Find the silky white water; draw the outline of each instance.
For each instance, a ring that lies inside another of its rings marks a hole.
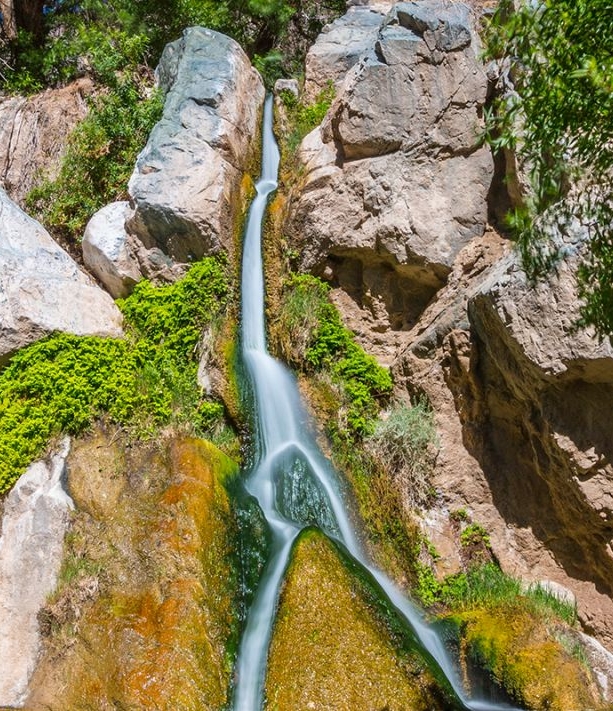
[[[276,189],[279,155],[272,128],[272,97],[265,104],[263,128],[262,173],[256,187],[257,193],[249,212],[245,233],[241,285],[241,352],[252,390],[255,413],[255,464],[246,481],[247,490],[257,499],[272,532],[271,552],[248,615],[236,662],[233,707],[235,711],[258,711],[262,708],[266,664],[279,590],[295,537],[306,525],[316,525],[342,543],[350,555],[371,573],[389,599],[412,628],[424,648],[439,666],[464,707],[473,711],[495,711],[512,708],[504,705],[467,699],[443,644],[435,632],[386,575],[369,565],[354,532],[341,496],[335,472],[314,443],[294,378],[287,369],[268,354],[266,344],[264,309],[264,285],[261,246],[262,223],[269,195]]]

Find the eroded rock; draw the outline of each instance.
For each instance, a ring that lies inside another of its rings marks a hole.
[[[27,215],[0,188],[0,359],[54,331],[60,331],[79,335],[122,336],[122,316],[109,295],[101,289],[83,272],[69,255],[53,240],[42,226]]]
[[[196,27],[185,30],[183,37],[165,48],[158,68],[159,84],[167,92],[163,116],[152,132],[145,148],[139,156],[128,188],[136,211],[127,223],[128,231],[136,234],[148,249],[157,247],[178,262],[185,262],[224,250],[233,252],[234,223],[240,207],[240,185],[253,153],[264,92],[261,79],[238,44],[226,36],[204,28]]]
[[[5,501],[0,540],[0,706],[20,707],[27,696],[28,683],[34,671],[40,646],[40,635],[37,615],[56,584],[62,559],[64,535],[68,525],[72,501],[63,488],[62,483],[70,443],[67,437],[49,461],[38,461],[31,465],[14,486]]]
[[[580,302],[577,294],[576,269],[583,242],[580,228],[566,228],[565,247],[567,257],[546,280],[536,285],[529,284],[516,256],[495,234],[474,242],[461,252],[448,283],[411,333],[411,343],[397,361],[396,374],[412,392],[426,392],[435,410],[441,445],[434,485],[441,495],[437,506],[447,512],[467,507],[473,518],[488,529],[495,555],[505,570],[530,582],[546,579],[568,588],[576,597],[580,617],[585,629],[609,646],[613,645],[613,553],[613,522],[610,492],[613,481],[613,440],[609,407],[613,397],[613,348],[577,326]]]
[[[87,111],[86,97],[92,92],[92,82],[87,79],[81,79],[60,89],[48,90],[30,97],[10,97],[0,101],[0,185],[19,205],[42,174],[52,179],[57,175],[70,132],[85,115]]]
[[[292,209],[290,228],[301,255],[301,268],[324,276],[350,296],[354,304],[352,317],[367,324],[371,334],[388,333],[387,343],[376,355],[389,359],[390,331],[409,331],[437,290],[443,285],[460,250],[473,238],[483,234],[487,215],[486,199],[494,169],[489,149],[480,145],[481,113],[486,96],[487,79],[478,59],[479,45],[468,7],[429,0],[418,3],[401,3],[382,21],[368,49],[350,70],[321,127],[308,136],[300,149],[307,176]],[[356,12],[356,16],[370,17],[372,13]]]

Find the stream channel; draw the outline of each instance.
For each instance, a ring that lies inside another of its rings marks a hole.
[[[248,492],[256,498],[269,526],[272,538],[269,557],[247,616],[235,667],[234,711],[258,711],[263,708],[266,666],[279,592],[288,563],[293,542],[305,526],[316,526],[338,542],[363,570],[376,581],[382,596],[387,598],[408,627],[431,665],[449,685],[454,708],[470,711],[508,711],[514,707],[501,703],[469,699],[464,691],[455,667],[441,639],[420,613],[387,576],[368,562],[354,531],[341,495],[337,474],[316,445],[293,377],[285,367],[268,354],[265,331],[264,282],[261,243],[262,224],[269,196],[275,191],[280,157],[273,132],[273,102],[269,95],[264,108],[261,176],[256,186],[257,193],[250,208],[244,238],[241,289],[241,353],[252,396],[254,409],[254,461],[245,481]]]

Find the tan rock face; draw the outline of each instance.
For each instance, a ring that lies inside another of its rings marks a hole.
[[[238,44],[224,35],[196,26],[185,31],[183,37],[165,48],[158,70],[160,85],[167,93],[163,117],[153,130],[146,146],[140,155],[129,185],[129,191],[136,210],[127,225],[129,232],[136,234],[147,249],[158,248],[178,262],[187,262],[221,250],[232,251],[234,223],[240,206],[240,186],[257,140],[257,128],[265,91],[261,79]]]
[[[441,443],[435,486],[441,495],[436,509],[446,511],[465,507],[490,532],[494,553],[506,570],[530,581],[549,579],[563,585],[575,594],[584,628],[609,645],[613,645],[613,572],[612,537],[613,434],[609,409],[613,398],[613,351],[609,344],[599,343],[589,332],[575,329],[579,309],[575,275],[577,254],[581,248],[580,231],[575,231],[566,247],[571,255],[546,282],[530,287],[516,257],[493,235],[469,245],[460,255],[447,285],[411,334],[411,344],[399,357],[395,373],[411,390],[425,389],[437,414]]]
[[[61,158],[65,151],[68,137],[71,131],[87,112],[85,97],[91,92],[92,86],[90,80],[82,79],[60,89],[48,90],[28,98],[12,97],[0,101],[0,184],[19,205],[33,186],[42,171],[53,178],[59,169]]]
[[[429,0],[421,3],[400,3],[381,23],[375,38],[371,26],[373,13],[354,10],[355,17],[369,18],[364,36],[371,38],[370,46],[349,72],[321,127],[306,138],[300,152],[307,174],[301,191],[293,206],[291,224],[295,245],[301,253],[301,268],[324,276],[350,296],[355,305],[353,317],[368,324],[371,334],[408,331],[445,280],[460,249],[474,237],[483,234],[486,218],[486,198],[492,176],[492,160],[488,149],[479,147],[480,116],[486,93],[486,77],[477,58],[479,48],[468,7]]]
[[[42,226],[19,209],[8,197],[0,188],[0,359],[54,331],[59,331],[81,335],[122,336],[122,316],[109,295],[101,289],[83,272],[69,255],[53,240]]]

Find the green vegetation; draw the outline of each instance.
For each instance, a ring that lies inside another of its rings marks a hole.
[[[38,0],[22,0],[32,7],[31,17],[12,16],[6,11],[0,45],[4,89],[12,92],[37,91],[46,86],[64,83],[86,72],[105,83],[113,73],[144,64],[155,65],[165,44],[177,38],[186,26],[201,25],[222,32],[236,39],[271,82],[280,75],[287,76],[300,71],[304,53],[325,22],[344,11],[344,0],[317,2],[313,0],[164,0],[114,0],[113,4],[100,0],[62,0],[46,3],[48,11],[43,15],[43,3]]]
[[[286,155],[294,153],[303,138],[322,122],[335,96],[334,85],[330,81],[327,86],[319,93],[314,102],[306,104],[301,101],[290,91],[282,91],[280,95],[290,127],[288,133],[282,136],[282,151]]]
[[[582,313],[583,321],[594,325],[601,336],[613,333],[613,233],[611,228],[613,211],[613,28],[610,3],[606,0],[544,0],[538,3],[525,3],[515,12],[511,0],[503,0],[489,30],[488,53],[490,57],[512,57],[512,78],[517,92],[499,101],[489,119],[490,140],[494,146],[515,149],[530,172],[532,192],[509,219],[516,233],[526,269],[531,276],[538,276],[560,256],[552,238],[552,225],[579,220],[589,232],[588,252],[580,271],[581,291],[585,301]]]
[[[223,408],[219,402],[205,399],[196,386],[198,344],[202,329],[220,314],[228,300],[229,290],[225,264],[210,257],[193,266],[182,280],[172,285],[155,287],[145,280],[137,285],[133,294],[120,304],[127,322],[128,335],[125,340],[56,334],[19,351],[0,374],[0,493],[7,491],[29,462],[42,452],[50,438],[61,432],[79,433],[97,417],[105,412],[115,422],[132,427],[136,433],[144,435],[169,422],[188,424],[197,432],[213,433],[221,427]]]
[[[115,83],[112,90],[99,95],[91,101],[89,113],[71,135],[58,177],[54,180],[45,179],[26,197],[27,208],[57,236],[61,236],[69,242],[79,242],[86,224],[93,213],[109,202],[127,198],[127,185],[138,153],[145,144],[150,132],[162,113],[162,97],[155,91],[148,97],[143,96],[144,87],[131,79],[123,79]]]
[[[437,438],[433,412],[426,400],[422,398],[414,405],[395,403],[376,424],[373,433],[367,438],[366,447],[392,480],[398,480],[401,484],[407,500],[412,507],[425,504],[432,493],[430,481],[436,452]]]
[[[281,310],[275,330],[281,339],[281,349],[289,361],[313,372],[325,371],[340,390],[341,401],[339,431],[350,437],[363,436],[371,432],[382,401],[392,389],[392,381],[389,372],[383,368],[355,342],[353,334],[343,325],[337,310],[328,298],[329,287],[319,279],[310,275],[293,275],[286,282]]]

